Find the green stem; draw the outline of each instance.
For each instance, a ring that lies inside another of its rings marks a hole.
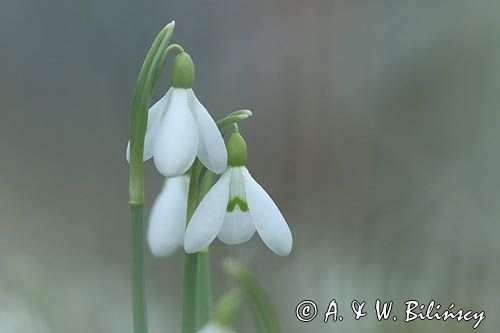
[[[134,333],[148,333],[145,287],[144,258],[144,230],[143,213],[144,193],[143,170],[143,158],[144,140],[148,115],[147,109],[150,105],[155,86],[160,72],[163,67],[165,58],[170,50],[177,50],[177,47],[167,48],[175,26],[173,22],[165,27],[157,36],[147,54],[140,71],[132,104],[131,123],[130,148],[129,193],[129,202],[131,213],[131,220],[132,230],[131,241],[132,263],[131,281],[132,295],[133,325]]]
[[[148,331],[147,324],[146,300],[145,293],[144,262],[143,256],[144,248],[143,206],[143,204],[130,204],[132,225],[132,237],[131,241],[132,251],[132,288],[133,322],[133,328],[135,333],[144,333]]]
[[[183,302],[182,325],[182,333],[194,333],[196,329],[196,294],[197,258],[197,254],[186,254],[185,257],[184,282],[183,291]],[[190,170],[190,183],[188,196],[187,213],[187,223],[188,223],[195,210],[198,203],[199,179],[199,174],[201,170],[201,165],[197,159]]]
[[[185,259],[183,307],[182,324],[182,333],[193,333],[198,329],[205,325],[212,317],[212,294],[210,274],[210,262],[208,249],[205,249],[195,254],[186,254]],[[187,219],[188,223],[197,206],[210,187],[212,178],[211,175],[207,175],[204,168],[197,159],[191,168],[190,177],[190,184],[188,198]]]
[[[252,112],[250,110],[242,109],[244,110],[240,110],[233,112],[225,117],[217,121],[216,123],[218,127],[222,134],[224,134],[225,128],[226,127],[233,124],[238,122],[238,121],[246,119],[252,116]]]
[[[207,248],[197,253],[197,268],[196,291],[196,329],[202,328],[206,323],[212,319],[213,313],[213,301],[211,284],[210,263],[209,249]],[[212,186],[213,180],[213,174],[204,168],[202,168],[198,179],[200,179],[198,198],[198,202],[200,202]]]
[[[196,287],[195,322],[196,320],[195,328],[198,330],[211,320],[213,312],[212,309],[212,291],[211,286],[210,265],[209,250],[206,248],[196,254],[197,258]]]
[[[131,123],[130,150],[129,192],[129,204],[143,204],[144,198],[143,175],[143,158],[144,140],[148,116],[147,109],[150,105],[156,82],[155,78],[157,73],[163,66],[163,54],[170,40],[175,25],[171,23],[166,26],[157,36],[147,54],[140,71],[132,104]]]
[[[182,46],[178,44],[170,44],[161,54],[160,52],[159,60],[160,64],[165,64],[164,63],[167,56],[170,52],[175,51],[178,53],[180,53],[184,52],[184,50]],[[163,65],[160,65],[158,69],[154,75],[153,80],[153,81],[154,86],[157,82],[161,73],[161,68],[162,70]]]
[[[195,316],[196,302],[196,278],[197,258],[197,254],[186,254],[185,257],[184,283],[183,296],[182,330],[182,333],[191,333],[195,332],[196,328]]]

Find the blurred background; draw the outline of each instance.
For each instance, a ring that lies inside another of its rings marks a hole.
[[[215,241],[211,263],[216,297],[235,285],[219,267],[223,257],[234,256],[249,266],[269,293],[280,317],[283,332],[472,332],[473,322],[376,322],[372,311],[374,299],[393,300],[398,306],[413,298],[428,303],[432,298],[445,307],[453,302],[461,308],[487,312],[478,332],[499,332],[500,282],[500,176],[500,4],[496,1],[250,1],[63,1],[16,0],[0,2],[0,156],[0,332],[32,333],[131,332],[129,277],[128,167],[123,155],[129,135],[129,114],[136,78],[145,53],[157,32],[173,18],[178,24],[172,41],[181,43],[192,56],[198,72],[194,91],[216,119],[242,107],[252,109],[254,117],[240,125],[249,145],[249,169],[280,206],[294,234],[294,250],[288,258],[276,257],[256,235],[249,243],[232,248]],[[179,250],[174,256],[158,260],[147,254],[150,325],[152,333],[180,331],[183,254]],[[146,215],[164,180],[151,162],[146,163]],[[295,319],[295,306],[303,299],[314,299],[320,307],[320,316],[309,324]],[[321,314],[334,297],[340,305],[344,322],[323,324]],[[355,322],[348,307],[352,299],[368,301],[368,318]],[[240,321],[240,332],[257,331],[247,310]],[[157,97],[168,88],[168,65]]]

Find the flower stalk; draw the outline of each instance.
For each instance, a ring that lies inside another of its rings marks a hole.
[[[160,31],[147,54],[139,74],[132,104],[131,121],[130,156],[129,187],[129,201],[131,216],[131,232],[132,272],[131,276],[133,327],[133,333],[147,333],[148,331],[145,285],[144,260],[144,232],[143,213],[144,193],[143,170],[143,160],[144,140],[148,114],[147,110],[150,105],[157,81],[167,55],[172,51],[179,51],[179,47],[168,47],[176,23],[172,22]]]
[[[182,329],[182,333],[193,333],[195,330],[196,287],[197,273],[197,254],[185,254],[185,261],[183,291]],[[198,185],[199,175],[201,171],[201,164],[197,159],[190,170],[190,181],[187,210],[187,220],[188,222],[196,207],[198,200]]]
[[[252,112],[250,110],[244,109],[233,112],[222,119],[216,122],[217,125],[220,131],[224,134],[225,128],[233,124],[236,124],[238,121],[246,119],[252,116]]]
[[[197,264],[196,287],[196,298],[195,317],[196,321],[195,328],[199,329],[211,320],[213,312],[212,307],[213,300],[212,295],[209,250],[210,249],[206,248],[197,253]]]
[[[213,301],[211,283],[209,249],[206,248],[194,254],[185,254],[185,262],[183,298],[182,333],[192,333],[199,329],[211,320],[213,311],[212,307]],[[190,184],[188,200],[187,219],[188,223],[191,218],[199,203],[212,186],[213,182],[213,173],[207,170],[197,158],[191,169],[190,176]],[[217,126],[222,133],[225,128],[251,116],[252,112],[248,110],[239,110],[218,121]]]
[[[160,31],[147,54],[139,74],[132,105],[131,122],[130,151],[129,193],[129,204],[143,204],[144,200],[143,171],[143,162],[144,140],[148,115],[147,110],[151,102],[155,86],[167,55],[168,45],[175,27],[175,22],[172,22]]]
[[[143,204],[132,203],[130,204],[132,228],[131,240],[132,256],[132,302],[133,324],[134,333],[145,333],[148,331],[147,324],[147,313],[145,293],[144,260],[143,256],[144,248],[143,208]]]
[[[210,264],[208,247],[198,253],[185,255],[184,290],[183,300],[182,333],[192,333],[199,329],[211,319],[212,313],[212,296],[210,272]],[[199,202],[211,186],[211,173],[207,172],[198,160],[196,160],[191,170],[190,177],[190,184],[188,200],[187,221],[189,221]]]
[[[207,248],[197,253],[197,273],[196,288],[197,292],[196,297],[196,329],[199,329],[212,319],[213,311],[212,307],[213,301],[211,282],[209,249]],[[200,172],[200,178],[198,203],[200,202],[211,187],[213,182],[213,174],[205,169],[205,173]]]

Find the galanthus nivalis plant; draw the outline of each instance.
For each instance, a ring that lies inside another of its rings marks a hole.
[[[265,191],[253,178],[246,167],[247,157],[247,146],[236,125],[235,129],[229,138],[227,145],[229,160],[229,165],[221,177],[202,200],[193,215],[186,231],[185,240],[185,248],[187,253],[195,253],[208,246],[217,237],[226,244],[240,244],[249,240],[254,234],[256,230],[266,245],[278,255],[285,256],[290,253],[292,246],[292,236],[286,221],[275,203]]]
[[[268,247],[278,255],[287,256],[292,250],[292,234],[282,214],[273,201],[247,170],[247,147],[236,123],[248,118],[253,114],[247,110],[233,112],[216,123],[192,91],[195,74],[192,59],[179,44],[169,44],[176,22],[170,22],[156,37],[145,59],[139,75],[132,107],[130,140],[126,152],[126,159],[130,163],[129,184],[129,198],[132,228],[132,309],[134,333],[148,333],[144,268],[144,240],[146,239],[153,255],[158,257],[168,255],[183,245],[186,251],[185,259],[182,328],[183,333],[233,332],[237,309],[245,298],[254,303],[253,308],[262,332],[277,333],[279,329],[266,297],[247,271],[240,265],[232,264],[229,272],[241,286],[238,290],[224,294],[215,315],[212,310],[212,294],[210,274],[209,246],[217,236],[225,243],[232,245],[246,242],[257,232]],[[153,204],[149,217],[149,228],[144,236],[143,210],[144,196],[143,162],[153,157],[157,169],[165,178],[163,188]],[[152,99],[159,76],[169,55],[175,55],[170,76],[171,87],[164,96],[151,106]],[[228,126],[234,126],[225,146],[223,136]],[[219,180],[212,187],[212,176],[223,173]]]

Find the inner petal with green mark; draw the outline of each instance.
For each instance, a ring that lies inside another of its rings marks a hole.
[[[231,212],[238,206],[242,212],[247,212],[249,209],[246,199],[245,187],[241,170],[241,167],[231,167],[231,174],[229,194],[229,198],[227,207],[227,211]]]
[[[227,209],[228,212],[232,212],[235,208],[237,206],[239,207],[242,212],[244,212],[248,211],[248,205],[243,199],[238,197],[234,197],[234,198],[230,200],[228,204]]]

